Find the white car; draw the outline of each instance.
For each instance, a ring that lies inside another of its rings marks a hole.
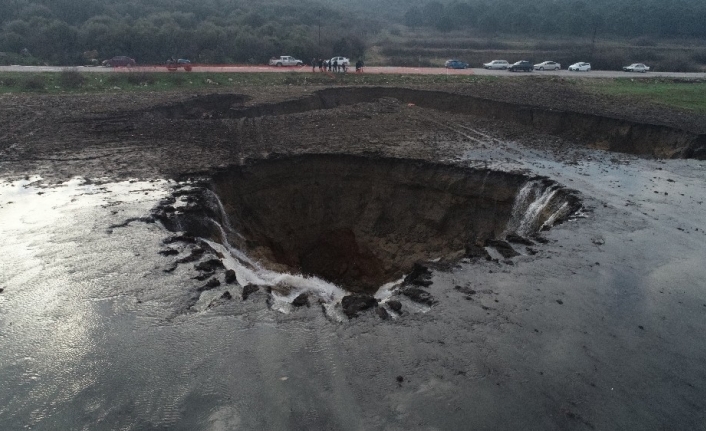
[[[339,57],[334,57],[330,59],[330,64],[332,64],[335,62],[340,66],[344,65],[344,63],[347,67],[350,66],[350,62],[349,58],[338,56]]]
[[[486,64],[485,62],[483,65],[485,69],[507,70],[510,66],[510,64],[505,60],[494,60]]]
[[[542,71],[547,70],[560,70],[562,66],[558,63],[551,61],[544,61],[544,62],[537,64],[534,65],[534,69]]]
[[[269,65],[272,66],[282,67],[285,66],[302,66],[304,62],[291,56],[281,56],[277,58],[275,56],[269,60]]]
[[[591,67],[590,63],[580,62],[573,64],[567,69],[570,71],[590,71]]]
[[[634,63],[629,66],[623,67],[623,71],[630,72],[639,72],[644,73],[650,70],[650,68],[644,64],[640,63]]]

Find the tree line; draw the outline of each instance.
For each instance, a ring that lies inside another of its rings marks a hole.
[[[532,0],[455,0],[450,2],[415,0],[239,0],[0,0],[0,52],[13,55],[24,54],[51,64],[85,64],[92,54],[99,60],[127,54],[141,64],[158,63],[170,57],[186,57],[199,63],[266,62],[270,56],[291,55],[304,59],[342,55],[355,59],[364,56],[367,39],[391,24],[433,28],[443,32],[470,28],[486,34],[590,35],[595,33],[633,37],[685,37],[706,38],[706,0]]]
[[[0,4],[0,52],[26,54],[52,64],[84,64],[93,53],[99,60],[127,54],[143,64],[159,63],[170,57],[185,57],[199,63],[264,62],[271,56],[290,55],[306,60],[314,56],[344,55],[354,58],[362,56],[365,49],[364,37],[380,23],[369,20],[359,25],[339,9],[306,0],[279,2],[275,0],[266,4],[237,0],[1,0]]]
[[[706,1],[700,0],[546,0],[521,1],[517,0],[483,0],[455,1],[446,4],[435,0],[420,6],[409,7],[404,16],[404,23],[410,27],[431,27],[443,32],[461,29],[474,29],[487,33],[531,34],[583,36],[597,32],[610,35],[632,37],[650,36],[655,37],[706,37]]]

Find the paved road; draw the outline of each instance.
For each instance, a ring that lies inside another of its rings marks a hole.
[[[524,72],[511,72],[500,70],[487,70],[478,68],[461,70],[449,70],[442,68],[422,67],[418,68],[410,67],[365,67],[365,73],[371,74],[410,74],[439,75],[443,74],[454,75],[503,76],[521,76],[531,74]],[[566,76],[595,78],[610,78],[629,77],[638,78],[663,77],[689,79],[706,79],[706,73],[651,72],[647,73],[628,73],[620,71],[604,71],[596,70],[589,72],[570,72],[565,70],[535,72],[530,73],[536,75]],[[254,73],[258,72],[275,73],[295,72],[300,73],[313,73],[309,66],[297,67],[244,66],[236,65],[206,65],[202,66],[194,65],[192,73],[206,72],[237,73]],[[116,72],[168,72],[165,66],[141,66],[130,68],[81,67],[74,68],[81,72],[101,73]],[[59,72],[72,68],[52,66],[0,66],[0,72]],[[349,73],[356,73],[349,69]],[[183,69],[178,71],[183,74]]]

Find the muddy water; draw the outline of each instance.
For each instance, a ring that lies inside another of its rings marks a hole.
[[[706,392],[706,289],[706,235],[704,223],[705,177],[701,161],[651,161],[587,150],[561,158],[529,151],[514,143],[496,142],[485,149],[471,147],[458,158],[472,166],[480,159],[497,169],[525,169],[583,192],[586,218],[560,225],[545,234],[551,243],[536,246],[539,254],[513,258],[513,264],[481,261],[434,273],[431,290],[439,302],[425,313],[408,313],[387,322],[370,313],[351,321],[335,322],[316,305],[283,313],[270,310],[264,292],[209,308],[209,302],[190,303],[190,296],[198,285],[192,265],[181,265],[166,274],[175,257],[158,255],[168,234],[159,224],[139,220],[169,191],[167,181],[84,184],[78,179],[58,187],[24,186],[36,179],[0,185],[0,317],[0,423],[3,429],[145,430],[330,429],[703,429]]]

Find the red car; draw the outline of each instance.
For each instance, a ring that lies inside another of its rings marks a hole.
[[[132,67],[136,65],[135,60],[129,57],[125,56],[116,56],[111,59],[103,61],[103,66],[110,67]]]

